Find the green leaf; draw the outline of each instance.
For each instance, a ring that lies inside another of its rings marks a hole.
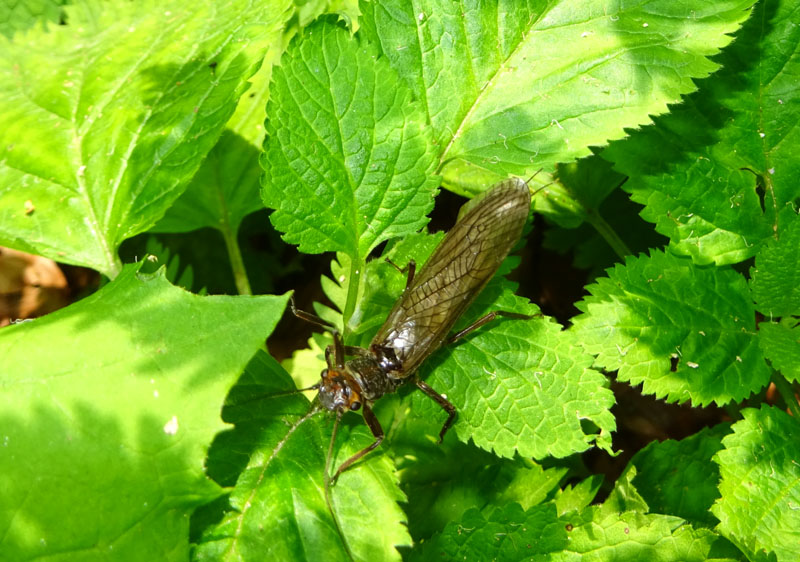
[[[778,323],[763,322],[759,324],[759,330],[758,334],[760,347],[774,368],[790,381],[800,381],[800,327],[796,318],[791,318]]]
[[[736,36],[736,41],[715,60],[722,64],[722,70],[710,78],[699,82],[700,90],[666,116],[655,120],[655,124],[606,149],[603,155],[613,161],[617,170],[631,177],[624,187],[636,201],[647,206],[641,215],[671,240],[674,252],[692,257],[697,263],[736,263],[755,255],[762,243],[782,230],[787,221],[792,220],[800,190],[796,179],[800,174],[800,134],[794,124],[800,117],[796,84],[800,52],[800,16],[793,2],[759,2],[753,15]]]
[[[570,514],[561,518],[567,529],[568,541],[563,551],[554,553],[548,560],[563,561],[649,560],[661,562],[681,562],[718,560],[723,561],[743,560],[737,549],[718,535],[707,529],[695,529],[678,518],[664,515],[646,514],[635,511],[621,513],[601,507],[589,507],[580,514]]]
[[[680,96],[696,89],[692,79],[706,76],[718,67],[707,58],[732,41],[730,35],[747,16],[752,0],[677,3],[667,0],[629,4],[607,1],[588,3],[578,0],[488,3],[477,6],[464,2],[435,1],[425,5],[391,0],[363,5],[362,31],[413,89],[416,98],[423,102],[439,152],[439,165],[446,186],[464,194],[464,175],[484,186],[509,175],[528,176],[539,167],[551,172],[556,164],[590,154],[588,146],[599,146],[625,135],[624,129],[650,122],[650,116],[666,112],[668,103],[678,103]]]
[[[462,518],[448,524],[444,531],[422,546],[411,558],[412,561],[451,560],[522,560],[535,555],[559,551],[566,545],[567,539],[563,524],[559,521],[552,503],[536,506],[527,511],[523,511],[519,504],[512,503],[492,510],[485,514],[474,508],[467,511]]]
[[[566,561],[652,560],[662,562],[674,561],[741,560],[740,553],[728,542],[709,530],[694,529],[677,518],[661,515],[647,515],[636,512],[609,512],[598,506],[558,517],[553,502],[524,511],[515,503],[494,510],[486,514],[474,509],[467,512],[461,520],[450,523],[443,532],[424,545],[420,556],[414,556],[411,560],[543,560]]]
[[[285,233],[284,239],[306,253],[337,251],[347,254],[358,269],[370,251],[382,241],[418,230],[428,221],[425,216],[431,209],[438,180],[434,175],[434,154],[424,115],[403,82],[371,45],[351,38],[347,31],[327,21],[309,27],[303,37],[292,41],[274,74],[268,108],[267,137],[262,164],[265,170],[262,196],[267,207],[275,209],[271,219],[276,228]]]
[[[753,305],[748,296],[744,279],[734,271],[723,268],[698,268],[688,260],[658,251],[652,251],[650,256],[628,257],[623,265],[617,265],[588,289],[590,296],[576,305],[584,313],[572,320],[575,336],[589,352],[596,356],[596,365],[609,370],[618,370],[618,379],[635,385],[642,384],[644,391],[673,402],[691,402],[698,405],[739,401],[767,384],[770,374],[757,343]]]
[[[120,242],[151,227],[185,188],[233,112],[250,76],[256,71],[268,45],[274,41],[290,12],[280,5],[251,4],[245,0],[222,4],[176,0],[165,3],[88,3],[66,7],[69,24],[17,35],[12,43],[0,37],[0,159],[0,243],[63,261],[92,267],[113,278],[121,267],[116,252]]]
[[[719,531],[740,547],[752,559],[762,559],[762,553],[775,554],[778,562],[797,559],[800,524],[800,465],[796,457],[797,437],[800,433],[800,422],[776,408],[763,406],[759,409],[746,409],[742,413],[744,419],[733,425],[733,433],[723,440],[724,449],[717,454],[714,460],[718,463],[722,479],[719,486],[721,496],[711,510],[720,520]]]
[[[791,315],[800,316],[800,273],[797,266],[800,261],[800,218],[795,214],[778,233],[779,238],[768,241],[756,256],[755,267],[751,269],[751,287],[757,310],[770,319]]]
[[[390,451],[400,472],[402,486],[408,497],[406,510],[409,518],[409,530],[416,543],[426,540],[434,533],[442,531],[448,522],[460,519],[468,509],[518,503],[526,509],[538,504],[555,495],[559,484],[568,471],[563,468],[544,469],[527,459],[500,459],[471,445],[459,442],[454,435],[448,434],[442,444],[437,444],[442,422],[430,416],[424,416],[409,406],[408,399],[384,398],[377,407],[383,426],[391,428],[387,436]],[[392,419],[387,418],[387,407],[394,410]]]
[[[637,491],[647,503],[651,512],[679,516],[693,523],[711,527],[719,522],[709,510],[711,506],[719,496],[717,485],[719,481],[719,469],[710,459],[722,448],[721,437],[729,432],[728,426],[723,424],[711,429],[707,428],[692,436],[680,441],[668,440],[661,442],[655,441],[634,455],[629,464],[637,469],[632,482]]]
[[[240,99],[235,112],[227,124],[220,138],[203,162],[184,193],[178,198],[152,230],[156,232],[186,232],[209,226],[221,231],[226,238],[235,237],[245,216],[263,207],[259,197],[261,169],[258,160],[264,138],[265,107],[267,102],[273,65],[280,51],[276,48],[270,50],[258,72],[251,77],[248,89]],[[278,41],[280,29],[276,29],[274,44],[279,45]]]
[[[0,4],[0,34],[11,38],[15,32],[24,30],[41,23],[48,22],[57,24],[62,14],[62,5],[66,2],[63,0],[7,0]]]
[[[3,445],[0,468],[3,508],[0,512],[0,551],[7,560],[49,559],[54,560],[186,560],[188,556],[188,516],[195,507],[216,497],[222,490],[205,476],[202,465],[211,437],[224,427],[219,418],[222,397],[273,328],[285,307],[287,297],[198,297],[169,285],[162,272],[152,276],[137,273],[138,266],[127,266],[114,282],[80,302],[45,317],[0,331],[0,350],[7,368],[0,377],[0,411]]]
[[[594,475],[585,479],[574,485],[569,485],[560,490],[555,500],[558,513],[560,515],[573,511],[580,511],[589,506],[596,496],[603,482],[603,476],[599,475]]]
[[[461,441],[471,439],[480,447],[504,457],[511,457],[516,452],[525,457],[543,458],[549,456],[564,457],[590,448],[593,444],[610,451],[610,434],[616,427],[610,409],[614,402],[606,377],[591,369],[592,358],[583,351],[578,342],[551,319],[537,317],[530,320],[501,319],[462,341],[441,350],[421,367],[420,376],[439,392],[445,394],[460,412],[454,427]],[[457,331],[493,309],[536,315],[539,309],[513,294],[514,285],[492,281],[456,326]],[[414,407],[431,409],[430,399],[417,394]],[[431,414],[443,421],[443,413]]]
[[[222,481],[228,482],[234,473],[240,473],[230,497],[230,507],[218,525],[206,530],[197,552],[198,560],[318,560],[322,552],[326,560],[400,560],[394,547],[411,544],[404,524],[405,516],[396,503],[405,499],[397,486],[390,461],[378,451],[343,473],[326,498],[324,479],[325,460],[332,425],[326,415],[311,409],[307,400],[298,394],[285,395],[293,386],[286,372],[268,355],[260,354],[250,365],[230,396],[223,414],[224,419],[235,424],[235,429],[219,438],[210,455],[210,460],[238,458],[242,464],[232,467],[215,463],[214,469]],[[336,466],[374,440],[358,417],[354,415],[339,431],[332,466]],[[363,524],[368,514],[370,525]]]

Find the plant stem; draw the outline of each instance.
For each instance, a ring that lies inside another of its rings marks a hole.
[[[614,229],[598,214],[591,210],[587,210],[587,220],[611,247],[618,256],[622,259],[626,256],[631,255],[631,251],[624,242],[618,235]]]
[[[238,242],[238,229],[225,228],[220,230],[224,238],[230,261],[238,293],[241,295],[252,295],[252,291],[246,271]]]
[[[800,420],[800,404],[795,396],[792,386],[783,376],[778,373],[773,373],[771,379],[784,400],[790,412],[795,419]]]
[[[351,332],[349,325],[355,309],[359,294],[360,278],[364,265],[363,261],[359,259],[351,259],[348,287],[347,294],[347,298],[343,312],[343,332],[342,337],[346,343]]]

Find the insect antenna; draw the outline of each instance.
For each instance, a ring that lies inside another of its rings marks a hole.
[[[281,396],[296,394],[311,390],[318,390],[320,386],[320,382],[316,384],[306,388],[259,394],[248,398],[229,403],[226,401],[226,405],[235,406],[239,406],[266,399]]]
[[[324,485],[326,498],[329,504],[329,508],[333,509],[330,504],[329,489],[333,479],[330,476],[330,467],[333,455],[333,450],[341,418],[342,418],[342,412],[338,411],[336,416],[327,453],[326,458],[324,472]]]

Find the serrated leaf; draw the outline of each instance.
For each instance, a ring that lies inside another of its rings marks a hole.
[[[722,268],[698,268],[689,260],[653,250],[650,256],[630,257],[609,271],[607,277],[588,287],[589,296],[576,305],[583,313],[573,320],[573,331],[584,347],[596,357],[596,365],[609,370],[618,370],[618,380],[643,385],[643,391],[674,402],[691,402],[698,405],[739,401],[767,384],[770,374],[757,343],[755,327],[755,314],[743,278],[733,270]]]
[[[722,70],[710,78],[699,82],[700,90],[666,116],[655,120],[655,124],[606,149],[602,154],[615,163],[615,168],[631,177],[624,187],[636,201],[647,206],[641,215],[671,240],[674,252],[692,257],[697,263],[734,264],[755,255],[762,243],[774,235],[794,214],[800,188],[796,180],[800,172],[797,156],[800,146],[800,135],[794,124],[798,119],[798,93],[795,87],[800,59],[800,13],[793,2],[758,2],[753,15],[736,35],[736,41],[714,60],[722,64]]]
[[[432,208],[437,179],[434,175],[434,154],[424,115],[403,82],[371,45],[351,38],[346,30],[326,20],[309,27],[303,37],[292,41],[274,74],[268,110],[267,137],[262,164],[265,170],[262,196],[267,207],[274,209],[271,219],[276,228],[284,233],[284,239],[306,253],[337,251],[345,253],[358,265],[362,264],[369,252],[382,241],[418,230],[427,222],[426,215]]]
[[[8,367],[0,376],[0,424],[4,448],[0,460],[0,487],[3,491],[0,549],[5,560],[49,559],[54,560],[186,560],[188,556],[188,516],[194,508],[220,494],[220,488],[204,476],[203,463],[207,447],[213,435],[225,426],[218,418],[223,395],[276,324],[286,303],[287,297],[198,297],[169,285],[161,273],[151,276],[136,273],[139,266],[127,266],[118,278],[90,297],[50,315],[0,331],[0,354]]]
[[[235,429],[222,439],[210,458],[228,459],[232,456],[245,461],[236,469],[241,471],[230,498],[230,508],[218,525],[206,530],[197,552],[197,560],[318,560],[323,552],[325,560],[400,560],[396,547],[409,544],[404,515],[396,503],[404,498],[397,486],[389,460],[377,453],[343,473],[330,491],[330,504],[326,497],[323,477],[332,423],[328,417],[311,409],[307,400],[299,395],[275,395],[294,388],[286,372],[269,356],[261,354],[249,367],[233,391],[223,414],[225,420],[236,424]],[[357,416],[351,416],[356,425],[346,424],[338,433],[336,453],[331,463],[335,467],[373,440]],[[230,478],[230,470],[223,467],[222,477]],[[370,525],[363,524],[368,513]]]
[[[719,487],[721,496],[711,509],[720,521],[718,529],[753,559],[761,557],[763,553],[775,555],[778,562],[796,560],[800,538],[800,465],[797,460],[796,449],[800,426],[797,420],[776,408],[764,406],[759,409],[747,409],[742,412],[743,419],[733,425],[733,434],[723,439],[724,449],[715,456],[722,477]]]
[[[0,37],[0,161],[0,216],[0,243],[66,262],[95,268],[113,278],[121,267],[116,251],[122,241],[151,227],[185,188],[232,113],[249,77],[257,68],[267,47],[289,14],[285,7],[242,1],[222,4],[174,1],[166,3],[81,3],[66,8],[69,25],[29,31],[10,42]]]
[[[800,327],[796,318],[790,318],[778,323],[763,322],[759,324],[758,338],[760,346],[765,356],[779,373],[790,381],[800,381]]]
[[[467,512],[461,520],[452,523],[439,535],[423,546],[420,555],[412,556],[411,560],[541,560],[603,562],[610,560],[655,560],[661,562],[676,561],[741,560],[740,553],[724,539],[709,530],[693,528],[678,518],[661,515],[647,515],[636,512],[605,512],[601,506],[588,508],[579,513],[571,513],[560,517],[556,515],[555,505],[551,502],[524,511],[514,503],[484,515],[474,509]]]
[[[178,198],[152,230],[156,232],[186,232],[209,226],[221,231],[226,238],[234,238],[244,217],[262,207],[259,195],[261,170],[258,160],[264,138],[265,107],[267,102],[272,69],[281,51],[283,29],[275,27],[273,40],[260,68],[251,78],[248,89],[240,99],[233,114],[219,139],[182,195]]]
[[[13,0],[0,3],[0,34],[11,38],[15,32],[24,30],[39,24],[46,22],[58,23],[61,16],[63,0]]]
[[[549,559],[555,561],[569,561],[602,562],[608,560],[654,560],[660,562],[681,562],[718,560],[723,561],[743,560],[741,553],[722,537],[707,529],[695,529],[677,517],[653,514],[644,514],[636,511],[619,513],[613,510],[607,510],[602,507],[589,507],[580,514],[565,515],[561,519],[562,523],[566,523],[568,540],[563,551],[553,553]]]
[[[580,511],[589,506],[596,496],[603,482],[603,475],[594,475],[583,480],[575,485],[569,485],[559,491],[555,499],[558,514],[561,515],[573,511]]]
[[[547,456],[564,457],[595,445],[610,451],[610,434],[616,427],[610,409],[614,400],[605,377],[590,368],[592,360],[574,339],[552,320],[539,317],[529,320],[503,319],[452,346],[445,348],[420,368],[420,377],[455,404],[459,413],[454,428],[461,440],[471,439],[480,447],[504,457],[510,457],[517,453],[524,457],[543,458]],[[491,310],[506,310],[536,315],[538,309],[512,293],[513,286],[496,281],[490,283],[461,321],[461,328]],[[414,397],[415,407],[430,409],[420,404],[431,400],[420,395]],[[441,418],[442,414],[430,414]]]
[[[667,440],[662,442],[655,441],[634,455],[629,464],[637,469],[632,483],[649,506],[650,512],[675,515],[694,523],[712,527],[719,521],[709,511],[711,506],[719,496],[717,485],[719,481],[719,469],[710,459],[722,448],[721,439],[730,429],[725,423],[712,429],[705,429],[694,435],[680,441]]]
[[[755,267],[751,269],[751,280],[750,284],[757,310],[770,319],[791,315],[800,316],[800,273],[797,266],[800,261],[800,217],[794,215],[778,233],[778,239],[768,241],[756,256]]]
[[[448,560],[521,560],[541,554],[558,551],[566,545],[567,537],[563,524],[559,521],[552,503],[536,506],[525,512],[518,504],[512,503],[492,510],[487,515],[474,508],[467,511],[459,520],[449,523],[443,532],[424,544],[411,557],[411,561]]]
[[[668,0],[633,4],[568,0],[547,3],[529,2],[506,2],[481,4],[441,1],[409,3],[389,0],[363,5],[362,33],[377,45],[423,103],[440,153],[439,158],[445,186],[459,191],[465,171],[482,185],[510,175],[528,176],[539,167],[551,172],[555,164],[589,154],[589,148],[623,136],[623,128],[649,123],[649,116],[667,112],[667,104],[696,89],[691,79],[706,76],[718,66],[707,59],[732,40],[729,36],[747,16],[751,1],[673,3]]]

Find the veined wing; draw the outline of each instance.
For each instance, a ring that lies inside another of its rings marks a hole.
[[[440,346],[458,319],[492,277],[520,236],[530,208],[530,191],[525,181],[515,178],[501,182],[475,200],[466,204],[467,212],[462,215],[394,306],[387,319],[373,340],[371,344],[392,349],[403,366],[403,376],[410,376],[425,358]]]

